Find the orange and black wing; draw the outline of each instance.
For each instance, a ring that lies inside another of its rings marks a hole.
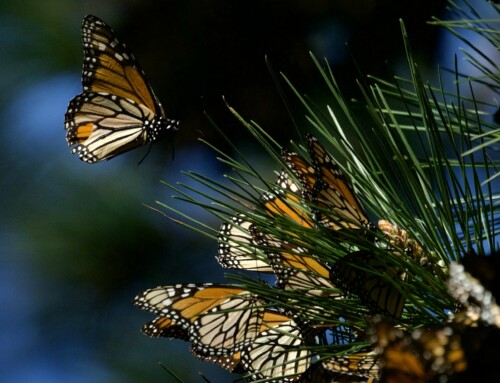
[[[262,197],[265,213],[274,219],[277,225],[286,221],[286,227],[289,227],[288,223],[295,224],[304,228],[314,228],[315,224],[311,217],[311,213],[303,203],[302,193],[303,189],[292,180],[286,171],[282,170],[280,173],[276,182],[277,187],[273,192],[264,194]]]
[[[304,343],[304,340],[301,328],[291,320],[269,328],[261,333],[260,336],[255,339],[250,346],[242,350],[241,355],[242,364],[245,371],[249,373],[252,380],[264,380],[272,382],[299,382],[303,373],[311,366],[312,354],[310,350],[304,347],[300,348]]]
[[[231,285],[216,285],[208,284],[184,284],[169,286],[162,286],[144,291],[134,299],[134,304],[143,309],[172,320],[174,324],[188,331],[188,340],[192,342],[193,348],[206,356],[213,355],[217,356],[236,352],[260,333],[265,311],[264,303],[254,297],[247,291]]]
[[[356,251],[348,254],[333,264],[330,273],[330,277],[334,284],[341,289],[349,293],[358,295],[361,301],[368,307],[372,314],[381,314],[390,316],[394,318],[400,318],[402,314],[405,302],[405,298],[400,291],[395,288],[388,280],[401,277],[399,270],[393,266],[389,266],[376,257],[370,251]]]
[[[332,357],[321,361],[322,367],[326,370],[334,374],[338,374],[338,376],[352,376],[360,378],[366,378],[376,380],[380,379],[380,368],[377,354],[372,350],[369,351],[343,355]]]
[[[312,195],[317,179],[317,174],[316,169],[301,156],[295,152],[292,151],[284,147],[281,152],[281,156],[294,175],[300,183],[302,187],[302,193],[305,198],[310,202],[312,202]]]
[[[382,321],[378,318],[373,326],[372,341],[378,354],[381,367],[381,383],[419,383],[447,381],[447,378],[466,371],[468,363],[462,344],[461,335],[457,333],[450,327],[418,329],[410,333],[394,327],[389,323]],[[459,379],[454,381],[468,381]]]
[[[164,116],[163,110],[151,87],[146,80],[144,72],[128,47],[117,39],[114,30],[103,21],[93,15],[89,15],[84,18],[82,26],[82,33],[84,52],[84,60],[82,81],[84,92],[113,94],[122,99],[128,99],[146,107],[155,115]]]
[[[170,338],[181,339],[186,341],[189,339],[188,332],[186,327],[177,325],[173,319],[166,317],[158,317],[153,320],[147,323],[142,327],[141,332],[148,336],[153,337],[165,337]]]
[[[313,255],[309,254],[307,250],[297,243],[301,241],[297,234],[299,228],[306,233],[310,229],[314,228],[314,223],[310,217],[311,212],[302,202],[302,189],[290,178],[286,172],[282,171],[277,180],[278,189],[273,195],[264,195],[266,213],[274,219],[273,229],[279,228],[280,222],[287,221],[283,226],[283,236],[269,233],[253,227],[252,236],[266,253],[277,279],[278,285],[285,289],[292,290],[301,290],[310,295],[322,295],[337,296],[338,292],[331,283],[329,279],[329,268]],[[286,231],[291,225],[292,229],[294,223],[298,226],[297,230]]]
[[[333,230],[338,230],[346,228],[361,229],[370,227],[370,222],[363,208],[355,195],[353,190],[339,166],[334,161],[315,137],[309,134],[306,138],[314,170],[316,174],[316,181],[314,184],[312,194],[313,203],[317,205],[316,219]]]
[[[305,249],[299,246],[277,239],[271,235],[255,230],[253,235],[260,247],[266,251],[269,260],[277,279],[277,285],[286,290],[300,292],[307,295],[314,296],[340,297],[340,293],[331,282],[329,278],[330,268]]]

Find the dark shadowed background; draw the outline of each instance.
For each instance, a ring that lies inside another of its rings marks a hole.
[[[0,0],[0,158],[0,381],[9,383],[106,382],[173,382],[157,363],[161,362],[173,370],[186,382],[203,382],[197,373],[202,372],[213,382],[230,382],[236,378],[215,365],[201,362],[190,356],[186,342],[146,338],[138,330],[152,316],[133,307],[130,300],[141,290],[161,284],[224,281],[224,272],[215,261],[216,243],[183,228],[143,206],[157,200],[171,204],[217,229],[221,222],[201,210],[172,200],[172,192],[159,181],[191,183],[180,171],[193,169],[220,181],[227,170],[216,161],[214,153],[196,139],[201,137],[229,151],[205,116],[205,111],[267,177],[272,177],[272,163],[225,107],[222,96],[245,117],[256,121],[283,144],[297,134],[264,60],[266,54],[275,71],[283,71],[301,91],[322,102],[326,91],[308,52],[328,59],[347,97],[356,97],[354,56],[362,72],[387,77],[392,69],[404,74],[405,59],[398,18],[405,20],[415,56],[424,72],[433,73],[437,60],[450,59],[450,43],[439,29],[424,24],[433,15],[445,17],[445,1],[348,0],[242,1],[227,0],[95,1],[50,0],[13,2]],[[145,161],[137,167],[148,148],[142,148],[107,162],[89,166],[70,154],[62,125],[68,101],[81,91],[82,44],[79,25],[86,14],[94,14],[110,24],[141,62],[169,117],[181,120],[181,131],[154,146]],[[306,130],[302,111],[289,92],[293,117]],[[473,2],[486,7],[486,0]]]

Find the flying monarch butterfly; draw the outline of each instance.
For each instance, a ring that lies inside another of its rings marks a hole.
[[[246,218],[244,214],[239,214],[231,217],[229,221],[222,224],[218,236],[218,254],[216,258],[220,265],[225,268],[240,269],[263,272],[272,274],[273,270],[266,255],[257,245],[252,233],[254,226]]]
[[[241,351],[241,357],[243,369],[250,374],[252,380],[263,380],[276,383],[281,383],[296,382],[300,381],[302,375],[309,367],[311,363],[312,357],[311,351],[304,347],[300,348],[305,342],[303,331],[294,321],[290,320],[269,328],[263,332],[247,347]]]
[[[127,47],[116,38],[114,30],[97,17],[89,15],[84,18],[82,26],[82,34],[84,50],[84,59],[82,79],[83,93],[75,97],[69,104],[65,117],[66,136],[69,146],[74,146],[72,153],[78,153],[80,159],[88,163],[92,163],[111,158],[137,147],[154,141],[164,132],[177,129],[178,121],[167,119],[164,110],[134,56]]]
[[[330,279],[340,288],[347,292],[358,295],[360,299],[370,310],[374,314],[382,314],[397,318],[401,317],[405,302],[405,297],[387,280],[391,278],[399,278],[404,277],[398,268],[389,266],[376,257],[369,251],[362,250],[350,253],[343,257],[332,265],[330,272]],[[385,273],[386,277],[380,275]]]
[[[175,338],[179,338],[177,329],[169,330],[170,326],[180,327],[186,331],[195,351],[207,356],[217,356],[234,354],[240,350],[268,326],[288,320],[286,316],[265,309],[265,302],[258,299],[247,291],[232,285],[218,285],[206,283],[206,284],[183,284],[171,286],[162,286],[144,291],[134,299],[134,304],[145,310],[152,312],[160,316],[171,320],[173,324],[156,319],[145,326],[142,331],[148,335],[170,337],[173,333]],[[159,323],[166,326],[155,329]]]
[[[311,164],[298,154],[287,149],[282,149],[282,157],[301,183],[304,189],[304,195],[315,207],[315,220],[334,231],[347,228],[356,229],[366,229],[372,226],[365,212],[340,168],[333,160],[314,136],[307,134],[306,139],[311,160]]]

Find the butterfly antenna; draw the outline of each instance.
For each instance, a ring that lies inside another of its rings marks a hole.
[[[137,165],[138,166],[140,166],[142,163],[146,158],[149,154],[151,150],[152,144],[152,142],[150,142],[149,146],[147,151],[143,157],[139,162]]]
[[[175,144],[174,139],[175,141],[175,135],[174,137],[171,141],[172,155],[172,161],[176,160],[175,159]]]

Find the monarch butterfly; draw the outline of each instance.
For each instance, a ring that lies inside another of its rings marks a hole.
[[[78,153],[80,159],[88,163],[92,163],[111,158],[144,144],[155,141],[164,132],[177,129],[178,121],[167,119],[160,103],[134,56],[127,47],[116,38],[114,30],[97,17],[89,15],[84,18],[82,26],[82,34],[84,50],[84,59],[82,79],[83,92],[70,101],[65,117],[66,138],[69,146],[74,146],[72,153]]]
[[[316,138],[308,133],[306,140],[311,160],[311,164],[298,154],[287,149],[282,149],[282,157],[301,183],[305,191],[305,195],[316,207],[314,212],[316,221],[335,231],[347,228],[355,229],[366,228],[371,228],[370,222],[365,212],[348,183],[340,168],[327,153]]]
[[[200,359],[215,363],[231,372],[242,372],[241,359],[241,350],[259,334],[270,328],[290,320],[287,316],[267,309],[260,309],[260,307],[244,305],[240,297],[248,293],[233,286],[205,284],[201,285],[181,285],[160,287],[144,291],[135,298],[134,303],[143,309],[154,312],[160,316],[143,326],[142,333],[152,337],[165,337],[192,341],[191,352]],[[218,345],[225,347],[217,349]]]
[[[314,136],[308,134],[306,138],[310,155],[312,160],[312,164],[317,174],[317,178],[312,195],[314,202],[318,205],[317,220],[335,230],[346,228],[360,229],[361,228],[371,228],[371,224],[363,208],[340,168],[329,155]],[[331,218],[330,211],[334,212],[336,216]]]
[[[160,316],[144,325],[141,330],[146,335],[153,337],[162,337],[180,339],[185,341],[189,340],[188,328],[182,326],[176,325],[175,321],[168,317]],[[240,360],[240,353],[238,352],[233,355],[216,356],[203,354],[192,347],[191,348],[191,352],[199,359],[217,364],[230,372],[237,372],[241,365]]]
[[[417,329],[410,333],[394,327],[388,323],[376,318],[372,332],[372,340],[380,357],[381,369],[381,383],[414,383],[439,382],[448,377],[465,371],[467,367],[467,361],[461,342],[461,336],[448,326],[440,328]],[[457,380],[463,382],[465,380]]]
[[[281,156],[294,175],[300,183],[302,187],[302,195],[310,202],[312,202],[312,195],[317,178],[317,174],[316,169],[303,158],[303,157],[287,148],[281,148]]]
[[[316,362],[304,373],[299,383],[375,383],[379,382],[378,379],[360,377],[346,374],[342,374],[326,369],[325,368],[322,362]]]
[[[265,303],[252,296],[248,291],[229,285],[208,284],[183,284],[171,286],[162,286],[144,291],[134,299],[134,304],[143,309],[172,320],[172,325],[185,329],[194,349],[201,354],[209,356],[216,356],[233,354],[240,350],[254,339],[263,329],[267,324],[288,320],[283,316],[264,309]],[[167,330],[163,328],[153,330],[151,326],[164,323],[168,326],[168,322],[157,319],[147,325],[143,330],[146,334],[156,336],[177,334],[176,330]]]
[[[189,339],[188,328],[177,324],[172,318],[166,317],[158,317],[153,320],[147,323],[142,327],[141,331],[146,335],[153,337],[165,337],[185,340],[186,341]]]
[[[218,237],[218,254],[216,258],[220,265],[225,268],[243,269],[245,270],[272,273],[273,269],[270,265],[266,255],[256,244],[255,239],[251,233],[254,227],[246,218],[244,214],[231,217],[229,221],[223,223],[220,229]]]
[[[237,373],[241,373],[245,372],[241,363],[241,351],[224,355],[213,355],[204,353],[191,345],[190,350],[198,359],[216,364],[230,372]],[[169,318],[163,317],[158,317],[143,328],[143,333],[153,337],[163,337],[179,339],[187,341],[189,338],[185,329],[175,328],[172,332],[172,327],[170,326],[173,322]],[[263,323],[261,327],[261,333],[270,327],[275,326],[279,323],[283,323],[289,320],[289,318],[271,311],[266,311],[263,318]],[[157,327],[156,329],[152,330],[153,327]]]
[[[191,350],[199,359],[217,364],[227,370],[234,373],[241,373],[246,372],[242,363],[242,355],[243,351],[240,351],[226,355],[212,355],[201,352],[192,346]],[[272,328],[287,322],[291,320],[286,316],[271,310],[266,310],[264,313],[262,323],[258,333],[263,334],[267,329]],[[249,346],[245,346],[241,348],[243,350]]]
[[[325,370],[340,375],[346,375],[367,378],[377,380],[380,378],[380,373],[377,353],[372,350],[332,357],[323,360],[319,362]]]
[[[256,235],[260,233],[256,226],[248,221],[244,214],[239,214],[222,224],[218,237],[219,242],[217,260],[224,267],[271,273],[275,271],[271,264],[266,251],[262,251],[262,240],[257,241]],[[275,219],[276,225],[279,226],[279,221],[285,220],[294,222],[303,227],[311,228],[314,224],[307,215],[306,211],[299,207],[300,199],[296,194],[301,191],[290,178],[286,172],[282,171],[276,182],[278,186],[273,192],[264,194],[262,198],[264,209],[268,216]],[[291,235],[286,230],[283,235]]]
[[[329,267],[309,253],[303,248],[289,243],[285,241],[277,240],[271,235],[260,232],[255,232],[254,236],[259,242],[261,246],[267,250],[270,261],[277,278],[277,283],[282,289],[295,291],[312,296],[318,296],[339,297],[341,292],[333,285],[329,278]]]
[[[332,297],[340,295],[338,291],[329,280],[329,268],[299,244],[301,238],[297,238],[297,233],[283,233],[290,238],[283,239],[254,227],[251,232],[253,237],[267,253],[270,262],[278,281],[278,285],[287,290],[299,290],[309,295],[323,295]],[[265,195],[265,209],[268,214],[276,219],[274,228],[279,225],[279,217],[294,222],[306,230],[314,227],[314,223],[310,220],[306,207],[300,205],[300,189],[291,179],[286,172],[282,171],[279,176],[277,183],[280,188],[276,195]]]
[[[330,272],[330,279],[340,288],[348,292],[358,295],[361,300],[374,314],[378,313],[390,316],[394,318],[400,318],[405,304],[405,298],[387,279],[389,278],[400,277],[399,269],[393,267],[389,267],[383,262],[368,251],[357,251],[348,254],[332,265]],[[379,274],[387,274],[385,278]]]
[[[272,218],[274,219],[279,226],[279,221],[284,219],[288,222],[293,222],[304,228],[314,228],[315,224],[310,217],[310,213],[302,203],[301,198],[302,189],[292,180],[286,171],[282,170],[280,173],[276,182],[277,186],[276,190],[271,193],[265,193],[262,197],[265,212]]]
[[[294,321],[290,320],[270,328],[263,332],[247,347],[241,351],[241,358],[244,371],[249,372],[253,380],[265,379],[270,382],[280,383],[297,382],[301,379],[301,375],[307,370],[311,363],[312,356],[310,351],[306,348],[299,348],[304,342],[302,330]]]

